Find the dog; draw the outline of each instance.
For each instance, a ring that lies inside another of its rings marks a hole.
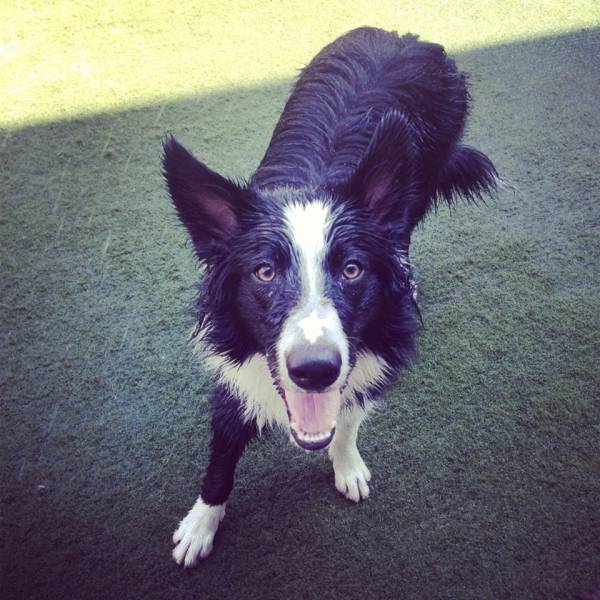
[[[355,502],[368,497],[370,473],[357,448],[358,428],[376,400],[409,362],[420,321],[409,255],[411,233],[437,202],[454,203],[459,197],[475,201],[495,192],[500,181],[494,164],[480,151],[460,143],[469,107],[466,79],[440,45],[420,41],[418,37],[366,27],[348,32],[324,48],[298,76],[259,167],[245,184],[236,183],[207,168],[169,134],[163,142],[163,172],[171,199],[204,270],[195,311],[198,319],[190,340],[212,375],[212,444],[199,498],[173,535],[175,561],[188,567],[209,554],[233,484],[236,465],[249,441],[265,427],[280,426],[298,447],[311,451],[328,448],[338,492]]]

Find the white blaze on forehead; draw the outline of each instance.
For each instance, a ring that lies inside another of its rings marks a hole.
[[[306,204],[292,203],[285,208],[285,216],[294,240],[303,251],[309,253],[315,253],[322,252],[325,246],[325,238],[329,224],[330,212],[328,207],[323,201],[315,201]]]
[[[315,296],[319,294],[322,280],[321,269],[325,251],[327,234],[330,224],[331,214],[328,206],[323,201],[316,201],[305,204],[292,203],[285,208],[285,216],[292,239],[300,258],[302,273],[305,285],[302,293],[310,296]]]

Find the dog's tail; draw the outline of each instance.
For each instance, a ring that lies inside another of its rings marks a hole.
[[[438,181],[434,194],[434,203],[437,204],[440,200],[452,205],[460,198],[473,202],[483,201],[486,196],[495,194],[502,182],[494,165],[486,155],[476,149],[466,145],[458,144],[455,148],[444,168]]]

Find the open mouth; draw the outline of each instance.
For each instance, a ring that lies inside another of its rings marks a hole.
[[[323,393],[299,392],[287,390],[284,393],[289,415],[291,430],[294,439],[300,447],[309,450],[318,450],[326,447],[331,441],[335,432],[336,419],[341,405],[341,391],[338,389]]]

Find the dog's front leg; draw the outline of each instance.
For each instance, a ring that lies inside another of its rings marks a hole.
[[[368,497],[369,493],[369,482],[371,475],[358,450],[356,442],[359,428],[367,413],[367,410],[355,405],[350,409],[342,409],[337,420],[334,438],[329,448],[329,456],[332,462],[335,476],[335,485],[337,490],[350,500],[357,502]]]
[[[177,545],[173,550],[173,557],[177,563],[189,567],[193,566],[198,558],[205,558],[212,550],[214,537],[219,525],[225,514],[225,504],[233,486],[234,474],[237,463],[250,439],[256,434],[255,422],[246,422],[240,413],[240,403],[226,392],[217,389],[211,400],[213,412],[212,420],[213,434],[209,463],[202,482],[201,493],[196,502],[173,535],[173,543]]]

